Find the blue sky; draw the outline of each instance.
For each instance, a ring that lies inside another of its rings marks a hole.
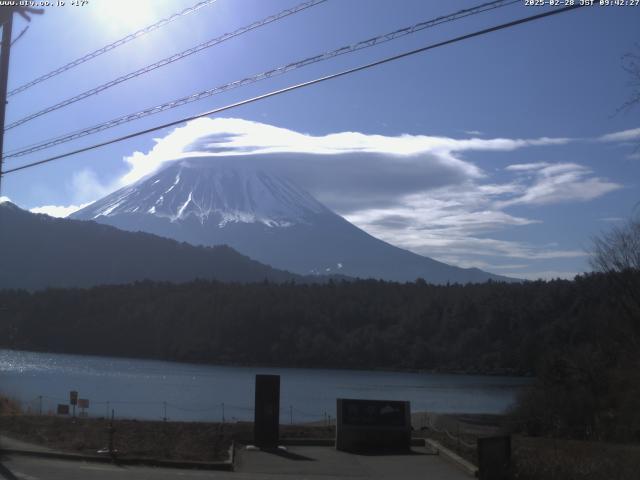
[[[591,237],[631,214],[640,197],[640,109],[615,113],[631,94],[630,79],[620,59],[639,42],[640,7],[599,7],[581,9],[446,47],[228,112],[221,118],[168,129],[3,177],[2,194],[22,207],[59,215],[100,197],[164,164],[174,154],[207,144],[226,155],[265,162],[296,180],[324,203],[369,232],[389,242],[458,266],[475,266],[500,274],[529,278],[569,277],[588,268],[586,252]],[[94,124],[480,3],[463,1],[387,0],[331,0],[7,131],[5,151]],[[220,0],[207,7],[11,98],[7,110],[8,123],[157,60],[300,3],[293,0]],[[196,0],[152,1],[91,0],[84,7],[50,7],[43,16],[34,18],[28,31],[13,47],[9,85],[15,87],[144,26],[194,4]],[[362,51],[320,63],[102,132],[49,150],[6,161],[7,168],[216,107],[308,79],[544,10],[517,4],[429,29]],[[17,18],[13,35],[17,35],[27,23]]]

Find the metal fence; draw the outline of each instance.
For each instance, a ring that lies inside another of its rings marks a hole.
[[[160,400],[154,401],[120,400],[96,400],[90,399],[88,408],[70,405],[69,398],[56,397],[45,395],[40,395],[26,401],[14,400],[20,407],[22,414],[56,416],[58,405],[69,405],[69,416],[97,418],[106,418],[127,419],[146,420],[219,422],[223,423],[245,421],[253,421],[254,411],[253,405],[242,405],[231,402],[214,401],[201,407],[186,406]],[[289,405],[285,403],[280,406],[280,424],[326,426],[335,425],[335,410],[310,411],[306,407],[299,408],[295,405]]]

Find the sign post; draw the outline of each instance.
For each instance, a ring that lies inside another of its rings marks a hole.
[[[65,404],[58,404],[57,407],[57,415],[68,415],[69,413],[69,405]]]
[[[78,406],[81,410],[80,415],[82,417],[86,417],[87,415],[86,411],[85,410],[89,408],[89,400],[87,399],[78,399]]]
[[[264,449],[277,448],[279,439],[280,386],[280,375],[256,375],[254,422],[254,442],[257,447]]]
[[[76,404],[77,406],[78,400],[78,392],[76,391],[70,391],[70,402],[68,402],[72,405],[73,409],[73,416],[75,419]]]

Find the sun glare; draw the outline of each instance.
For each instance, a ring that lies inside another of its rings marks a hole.
[[[94,3],[92,10],[97,21],[101,25],[108,29],[110,33],[119,34],[136,30],[144,27],[152,23],[158,18],[157,7],[161,2],[144,0],[99,0]]]

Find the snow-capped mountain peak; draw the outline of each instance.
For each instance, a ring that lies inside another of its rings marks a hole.
[[[161,171],[130,186],[121,189],[87,207],[80,212],[82,218],[96,220],[100,218],[124,214],[147,214],[168,219],[174,223],[192,218],[202,223],[216,222],[221,229],[230,223],[260,223],[270,227],[286,227],[296,224],[305,224],[309,215],[329,212],[326,208],[305,191],[282,177],[267,173],[248,165],[235,164],[208,159],[191,159],[178,162]]]

